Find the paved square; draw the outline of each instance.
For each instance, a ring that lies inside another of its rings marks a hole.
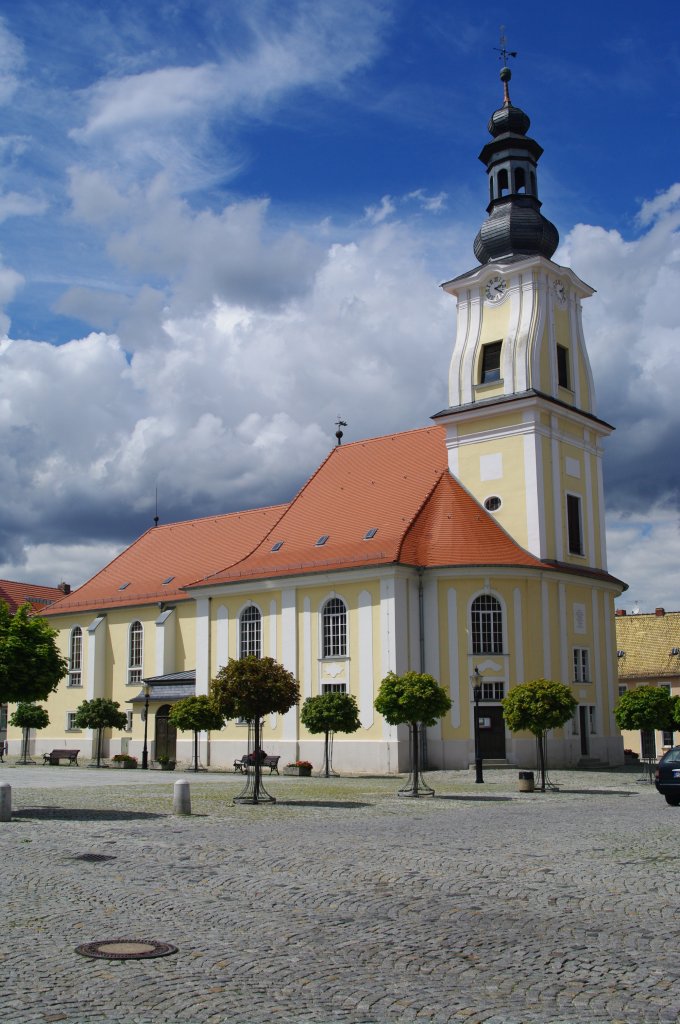
[[[415,801],[396,798],[396,779],[265,779],[277,805],[235,808],[230,802],[244,782],[230,775],[181,775],[191,781],[192,818],[172,817],[172,791],[179,774],[0,765],[0,780],[12,784],[14,820],[0,824],[3,902],[0,948],[3,971],[2,1019],[10,1024],[341,1024],[403,1024],[407,1022],[508,1024],[678,1021],[680,1013],[680,959],[677,954],[680,809],[670,808],[651,786],[638,784],[636,772],[554,772],[559,793],[518,794],[516,772],[487,772],[483,787],[467,772],[430,773],[437,797]],[[155,940],[176,945],[179,953],[153,960],[90,960],[75,954],[75,945],[116,939]]]

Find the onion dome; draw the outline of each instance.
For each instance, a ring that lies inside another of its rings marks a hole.
[[[510,68],[503,67],[500,77],[504,84],[504,105],[492,114],[487,127],[493,139],[483,149],[478,158],[486,165],[489,182],[490,203],[486,210],[489,215],[474,240],[474,253],[481,264],[512,256],[541,255],[551,259],[560,241],[556,227],[541,214],[537,185],[537,164],[543,151],[539,144],[526,135],[531,122],[526,113],[511,103],[508,86],[511,76]]]

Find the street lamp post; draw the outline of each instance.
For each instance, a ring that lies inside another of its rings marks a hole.
[[[142,769],[148,769],[148,747],[147,743],[148,739],[148,718],[150,694],[150,686],[148,682],[144,682],[144,696],[145,700],[144,707],[144,739],[142,755]]]
[[[483,783],[483,764],[480,745],[479,714],[479,705],[482,695],[482,688],[479,669],[475,666],[473,688],[474,708],[474,738],[475,760],[475,783]]]

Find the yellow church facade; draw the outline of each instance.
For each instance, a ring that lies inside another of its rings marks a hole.
[[[500,701],[518,683],[544,676],[569,684],[579,705],[573,721],[549,737],[550,764],[572,766],[584,760],[623,763],[623,745],[612,715],[618,688],[613,603],[625,585],[607,572],[602,475],[603,441],[612,428],[596,416],[593,381],[582,327],[581,304],[593,289],[551,259],[558,242],[556,229],[539,212],[536,167],[542,148],[526,134],[530,119],[510,102],[504,68],[505,99],[488,124],[492,140],[481,151],[489,182],[488,215],[473,246],[480,266],[443,286],[457,301],[457,328],[449,375],[448,406],[433,416],[433,426],[337,446],[289,504],[153,527],[87,583],[47,611],[70,665],[70,673],[47,703],[52,725],[35,739],[36,753],[56,747],[78,748],[89,757],[93,738],[73,728],[74,713],[81,700],[109,696],[128,711],[128,729],[110,736],[106,753],[141,754],[145,736],[152,761],[164,753],[189,762],[192,736],[175,734],[166,717],[173,702],[188,694],[203,694],[225,661],[247,654],[275,657],[299,679],[302,697],[340,690],[356,696],[362,728],[351,736],[336,736],[333,761],[341,771],[395,772],[408,764],[408,733],[387,724],[372,707],[381,679],[389,672],[426,671],[451,694],[452,711],[426,734],[429,768],[466,768],[474,759],[475,710],[472,685],[481,684],[482,699],[477,712],[483,757],[524,768],[535,765],[535,740],[506,731]],[[301,758],[321,766],[321,742],[305,732],[295,708],[264,723],[263,746],[286,762]],[[201,739],[202,764],[228,767],[246,752],[248,724],[232,722]]]

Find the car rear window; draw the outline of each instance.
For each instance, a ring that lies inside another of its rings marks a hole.
[[[680,764],[680,746],[678,746],[673,748],[665,754],[662,760],[664,764]]]

